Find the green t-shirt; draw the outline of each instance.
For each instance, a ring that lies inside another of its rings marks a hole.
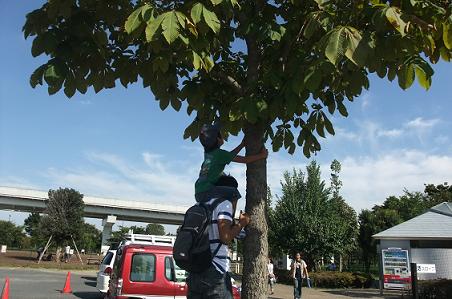
[[[227,151],[220,149],[216,149],[212,151],[204,154],[204,161],[202,165],[200,170],[199,177],[195,184],[195,194],[207,191],[212,187],[213,187],[223,173],[224,167],[232,161],[236,155],[235,153]]]

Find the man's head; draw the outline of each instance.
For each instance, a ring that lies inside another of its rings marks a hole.
[[[218,148],[224,143],[224,141],[221,135],[220,130],[220,124],[216,123],[212,125],[206,124],[202,126],[199,138],[201,143],[203,146],[206,152],[208,152]]]

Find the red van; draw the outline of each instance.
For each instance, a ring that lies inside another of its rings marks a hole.
[[[180,277],[176,277],[175,265],[172,256],[172,246],[139,244],[122,245],[116,252],[116,258],[110,280],[109,289],[106,295],[105,299],[153,299],[186,298],[187,292],[187,287],[186,283],[180,281]],[[240,299],[240,291],[238,287],[233,286],[233,295],[234,299]]]
[[[172,247],[155,245],[131,244],[119,248],[116,253],[116,259],[114,265],[109,287],[106,298],[111,299],[127,299],[132,298],[136,299],[159,298],[185,298],[187,291],[185,282],[177,282],[175,274],[174,263],[172,257]]]

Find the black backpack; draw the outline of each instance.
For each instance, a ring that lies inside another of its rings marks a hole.
[[[211,223],[213,210],[221,203],[227,199],[222,198],[217,198],[212,204],[202,203],[197,204],[189,208],[185,215],[183,224],[180,229],[176,238],[173,249],[173,257],[177,266],[189,272],[198,273],[202,272],[210,267],[213,258],[217,252],[211,253],[208,227]],[[216,251],[221,247],[219,245]]]

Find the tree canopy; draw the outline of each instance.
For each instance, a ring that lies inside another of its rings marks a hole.
[[[76,92],[85,93],[90,86],[97,92],[105,88],[114,88],[118,81],[124,86],[140,81],[145,88],[150,88],[162,110],[171,105],[175,110],[181,109],[183,102],[189,115],[195,112],[194,120],[183,136],[196,138],[201,124],[216,118],[221,120],[225,132],[236,134],[249,123],[263,123],[266,137],[272,139],[274,151],[283,146],[292,153],[299,144],[306,156],[322,148],[316,138],[335,133],[328,115],[337,111],[344,116],[348,115],[346,102],[355,100],[369,85],[368,74],[374,73],[391,81],[396,79],[402,89],[409,88],[417,77],[420,85],[427,89],[431,86],[433,71],[430,65],[437,63],[440,58],[450,62],[452,46],[452,28],[451,3],[447,0],[431,1],[427,0],[363,1],[287,0],[265,1],[214,0],[184,1],[78,0],[55,0],[28,14],[23,30],[26,38],[33,35],[32,56],[47,54],[49,60],[35,70],[30,79],[31,86],[47,84],[50,95],[62,89],[69,98]]]
[[[48,200],[46,200],[46,208],[45,212],[47,216],[43,217],[41,221],[41,228],[47,237],[52,236],[52,240],[59,246],[62,246],[64,242],[71,242],[72,238],[75,240],[80,240],[81,238],[84,226],[83,215],[84,206],[83,195],[74,189],[66,188],[60,188],[57,190],[49,190],[48,195]]]
[[[344,254],[352,250],[356,244],[357,234],[357,223],[356,214],[343,198],[327,187],[320,177],[320,167],[314,161],[306,167],[306,174],[300,171],[286,172],[282,183],[282,196],[278,199],[274,210],[270,214],[269,235],[271,247],[275,247],[277,251],[292,255],[295,252],[303,252],[312,266],[317,261],[335,254]],[[338,172],[333,172],[336,180],[332,180],[333,186],[337,186],[338,180]],[[340,163],[336,160],[333,164],[336,170],[338,165],[340,170]]]

